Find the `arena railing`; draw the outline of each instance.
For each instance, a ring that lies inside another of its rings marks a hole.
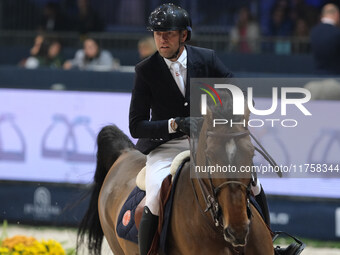
[[[309,38],[295,37],[268,37],[262,36],[255,40],[249,41],[247,43],[252,46],[250,51],[240,51],[237,46],[233,46],[228,34],[193,34],[191,44],[216,50],[222,52],[246,53],[259,54],[268,53],[282,55],[310,54],[310,45]],[[81,41],[87,36],[97,39],[100,44],[103,48],[114,49],[137,49],[138,41],[143,37],[152,35],[149,33],[121,33],[117,32],[113,33],[106,32],[102,33],[91,33],[85,36],[74,32],[64,32],[60,33],[50,33],[45,35],[55,37],[62,41],[64,46],[77,48],[81,47]],[[10,31],[0,30],[0,46],[23,46],[32,47],[35,36],[39,33],[32,31]]]

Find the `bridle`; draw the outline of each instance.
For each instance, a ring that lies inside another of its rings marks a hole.
[[[211,229],[212,233],[219,232],[224,236],[225,227],[223,223],[221,207],[218,200],[218,195],[223,189],[232,185],[237,185],[245,189],[247,214],[249,220],[251,220],[252,214],[250,203],[250,197],[252,193],[251,188],[252,186],[256,186],[257,182],[257,173],[252,171],[248,185],[236,180],[226,181],[215,188],[210,171],[208,171],[208,185],[199,177],[197,172],[194,171],[200,192],[205,204],[205,210],[202,209],[193,179],[191,177],[191,183],[195,199],[198,205],[200,211],[204,219]],[[239,132],[223,133],[218,133],[211,131],[206,131],[206,137],[214,137],[223,140],[229,140],[235,138],[239,139],[245,136],[250,136],[260,148],[259,148],[254,145],[254,149],[262,155],[269,163],[273,168],[277,168],[278,166],[274,160],[254,136],[248,129]],[[237,245],[237,247],[232,246],[231,248],[238,254],[240,253],[246,244],[242,245]],[[206,214],[209,210],[213,223],[214,221],[215,227]],[[196,155],[192,155],[193,161],[192,165],[196,165]],[[193,142],[192,146],[195,148],[195,139],[193,136],[191,140]],[[282,178],[282,172],[280,171],[276,173]],[[207,158],[206,157],[206,166],[210,165]],[[191,135],[195,135],[194,131]]]
[[[250,206],[249,198],[251,193],[251,186],[255,184],[256,186],[256,180],[253,174],[251,177],[251,179],[247,185],[239,181],[227,181],[215,187],[212,181],[212,177],[210,172],[208,171],[209,188],[202,180],[195,171],[196,175],[196,179],[202,196],[205,202],[206,207],[204,212],[200,205],[197,192],[194,185],[193,179],[191,179],[191,182],[194,193],[200,209],[206,220],[211,224],[205,213],[209,211],[213,221],[218,228],[223,232],[224,228],[222,217],[221,207],[218,200],[218,196],[221,191],[226,187],[230,185],[238,185],[245,188],[246,195],[246,199],[247,215],[249,220],[252,214]],[[240,138],[250,134],[249,129],[244,131],[222,134],[218,133],[218,134],[211,131],[207,131],[207,137],[216,137],[225,139]],[[208,163],[206,160],[206,166]]]

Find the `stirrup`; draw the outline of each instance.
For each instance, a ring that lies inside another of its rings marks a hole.
[[[275,231],[274,234],[272,241],[274,242],[279,236],[283,234],[288,236],[292,238],[296,243],[294,243],[290,244],[287,248],[282,248],[279,246],[275,247],[275,255],[299,255],[304,249],[306,245],[302,241],[295,237],[285,232],[281,231]]]

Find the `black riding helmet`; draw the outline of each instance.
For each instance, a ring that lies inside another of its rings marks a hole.
[[[189,41],[191,37],[192,25],[191,19],[187,11],[182,8],[171,3],[167,3],[160,6],[153,11],[150,15],[148,20],[149,24],[147,28],[150,31],[168,31],[183,30],[187,30],[188,32],[187,36],[186,41]]]

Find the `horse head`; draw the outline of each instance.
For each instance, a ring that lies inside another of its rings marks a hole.
[[[205,166],[207,171],[197,179],[201,186],[204,186],[207,194],[203,194],[206,198],[207,207],[206,211],[210,210],[213,218],[217,227],[222,229],[224,239],[234,247],[243,247],[246,245],[250,222],[250,213],[249,199],[253,177],[251,173],[241,172],[243,166],[251,166],[254,153],[254,148],[251,142],[247,125],[249,118],[249,110],[243,115],[232,115],[232,97],[227,93],[225,93],[223,102],[225,102],[223,106],[210,106],[204,119],[198,141],[196,157],[196,165]],[[214,119],[227,120],[227,124],[213,126]],[[233,125],[229,124],[233,121]]]

